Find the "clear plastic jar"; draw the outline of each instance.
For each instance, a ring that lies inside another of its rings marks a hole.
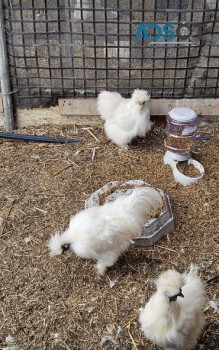
[[[177,107],[179,108],[175,108],[169,112],[166,118],[166,123],[167,121],[166,128],[165,146],[168,151],[184,155],[189,154],[193,147],[196,141],[196,134],[198,123],[198,118],[196,112],[191,109],[182,107]]]

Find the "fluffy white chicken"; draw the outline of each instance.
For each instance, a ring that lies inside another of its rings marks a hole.
[[[144,333],[146,338],[150,339],[151,341],[167,350],[189,350],[193,348],[196,343],[199,336],[204,325],[204,318],[203,311],[205,300],[204,286],[197,274],[197,266],[191,264],[190,270],[188,273],[182,274],[174,270],[168,270],[161,274],[159,278],[156,281],[157,291],[149,300],[144,309],[141,309],[139,320],[141,325],[141,328]]]
[[[56,233],[49,241],[50,256],[58,255],[69,248],[82,258],[97,260],[97,269],[99,274],[104,274],[108,267],[112,266],[116,262],[118,258],[129,246],[133,238],[142,236],[144,223],[148,220],[152,210],[157,210],[162,204],[162,198],[158,191],[150,187],[136,188],[130,195],[121,195],[115,201],[106,203],[104,205],[90,208],[81,211],[71,218],[68,229],[62,233]]]
[[[133,93],[131,98],[123,98],[120,94],[116,92],[112,92],[104,91],[100,93],[97,99],[97,108],[98,112],[103,120],[105,121],[104,125],[104,129],[107,136],[111,141],[120,146],[124,148],[128,148],[128,143],[130,143],[133,138],[137,136],[144,137],[146,133],[151,130],[150,111],[146,103],[150,100],[150,96],[147,91],[136,89]]]

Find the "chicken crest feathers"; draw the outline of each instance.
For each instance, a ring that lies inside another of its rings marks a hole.
[[[140,104],[142,104],[149,101],[150,100],[150,96],[148,92],[148,91],[145,90],[135,89],[132,95],[132,99],[136,102]]]
[[[169,296],[176,295],[179,291],[185,284],[186,282],[184,276],[180,273],[175,270],[171,270],[171,269],[162,273],[155,282],[156,285],[158,290],[162,290],[164,292]]]

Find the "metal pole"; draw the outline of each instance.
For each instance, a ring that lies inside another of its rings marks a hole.
[[[9,73],[7,57],[7,52],[5,36],[4,20],[3,11],[3,4],[2,0],[0,0],[0,72],[1,90],[3,102],[4,118],[4,124],[5,130],[9,132],[13,130],[14,124],[13,115],[13,111],[11,93],[10,84]]]

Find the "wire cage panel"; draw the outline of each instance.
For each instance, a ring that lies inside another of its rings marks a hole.
[[[14,93],[14,102],[16,106],[27,107],[36,107],[56,104],[59,98],[83,96],[96,96],[102,90],[120,91],[124,96],[129,96],[135,88],[147,89],[153,98],[203,98],[219,96],[218,78],[219,62],[219,29],[218,0],[163,0],[143,1],[92,0],[4,0],[4,11],[12,89]],[[167,31],[172,27],[172,34]],[[136,37],[139,29],[140,37]],[[164,27],[167,23],[171,27]],[[171,38],[174,33],[175,37]]]

